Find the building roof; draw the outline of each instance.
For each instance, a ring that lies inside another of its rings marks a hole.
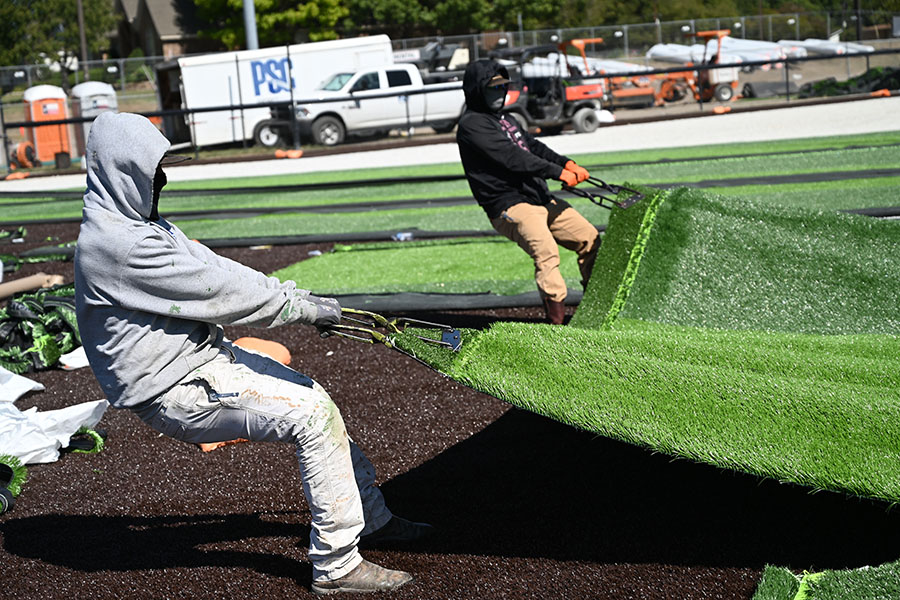
[[[124,2],[144,2],[159,36],[162,41],[183,39],[196,36],[199,26],[196,14],[196,7],[193,0],[121,0]]]

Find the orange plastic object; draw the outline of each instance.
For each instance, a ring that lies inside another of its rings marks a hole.
[[[248,442],[249,440],[242,438],[237,439],[228,441],[221,442],[205,443],[197,444],[203,452],[210,452],[216,449],[229,445],[239,443]]]
[[[31,148],[31,155],[35,157],[34,146],[29,140],[16,145],[15,149],[16,159],[22,168],[32,168],[34,165],[29,158],[28,148]]]
[[[287,157],[287,153],[285,150],[281,149],[277,149],[274,154],[276,158],[285,158]]]
[[[299,150],[288,150],[286,154],[287,158],[296,159],[301,158],[303,154],[303,151],[298,149]]]
[[[234,344],[243,348],[265,354],[285,365],[289,365],[291,361],[291,355],[288,349],[283,345],[277,342],[253,337],[243,337],[234,341]]]
[[[712,110],[716,114],[724,114],[730,112],[732,110],[730,106],[717,106]]]
[[[252,337],[243,337],[232,342],[237,346],[265,354],[286,365],[290,365],[291,357],[290,353],[286,347],[278,342]],[[203,452],[209,452],[227,445],[250,441],[243,438],[227,441],[208,443],[197,444]]]
[[[873,97],[890,97],[891,93],[889,89],[881,89],[873,91],[870,95]]]

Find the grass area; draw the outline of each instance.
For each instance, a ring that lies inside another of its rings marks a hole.
[[[320,295],[366,294],[410,292],[459,294],[485,293],[513,295],[535,290],[532,261],[518,246],[502,237],[489,238],[403,242],[355,246],[338,246],[335,252],[302,261],[272,274],[280,279],[296,281],[298,285]],[[561,250],[561,269],[568,285],[574,288],[579,286],[580,277],[574,253]]]

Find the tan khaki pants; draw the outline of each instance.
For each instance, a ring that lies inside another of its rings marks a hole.
[[[600,242],[598,230],[564,200],[554,200],[546,205],[534,205],[523,202],[512,206],[491,222],[495,230],[516,243],[532,257],[535,267],[535,280],[541,296],[553,301],[562,302],[567,296],[567,287],[559,269],[560,263],[558,245],[577,253],[582,285],[587,286]]]

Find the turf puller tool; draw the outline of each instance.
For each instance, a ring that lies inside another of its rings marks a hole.
[[[600,206],[611,210],[616,207],[626,209],[644,199],[644,195],[638,191],[627,187],[607,183],[599,178],[590,177],[583,182],[590,187],[573,187],[563,184],[562,190],[587,199]],[[625,199],[619,199],[623,192],[629,194]]]
[[[341,307],[341,323],[324,329],[321,333],[321,337],[337,336],[374,344],[382,344],[390,348],[398,349],[391,339],[392,335],[402,333],[408,326],[424,329],[438,329],[441,333],[441,339],[435,339],[414,334],[418,339],[432,345],[458,351],[462,343],[460,331],[447,325],[403,317],[389,319],[379,314],[363,310]]]

